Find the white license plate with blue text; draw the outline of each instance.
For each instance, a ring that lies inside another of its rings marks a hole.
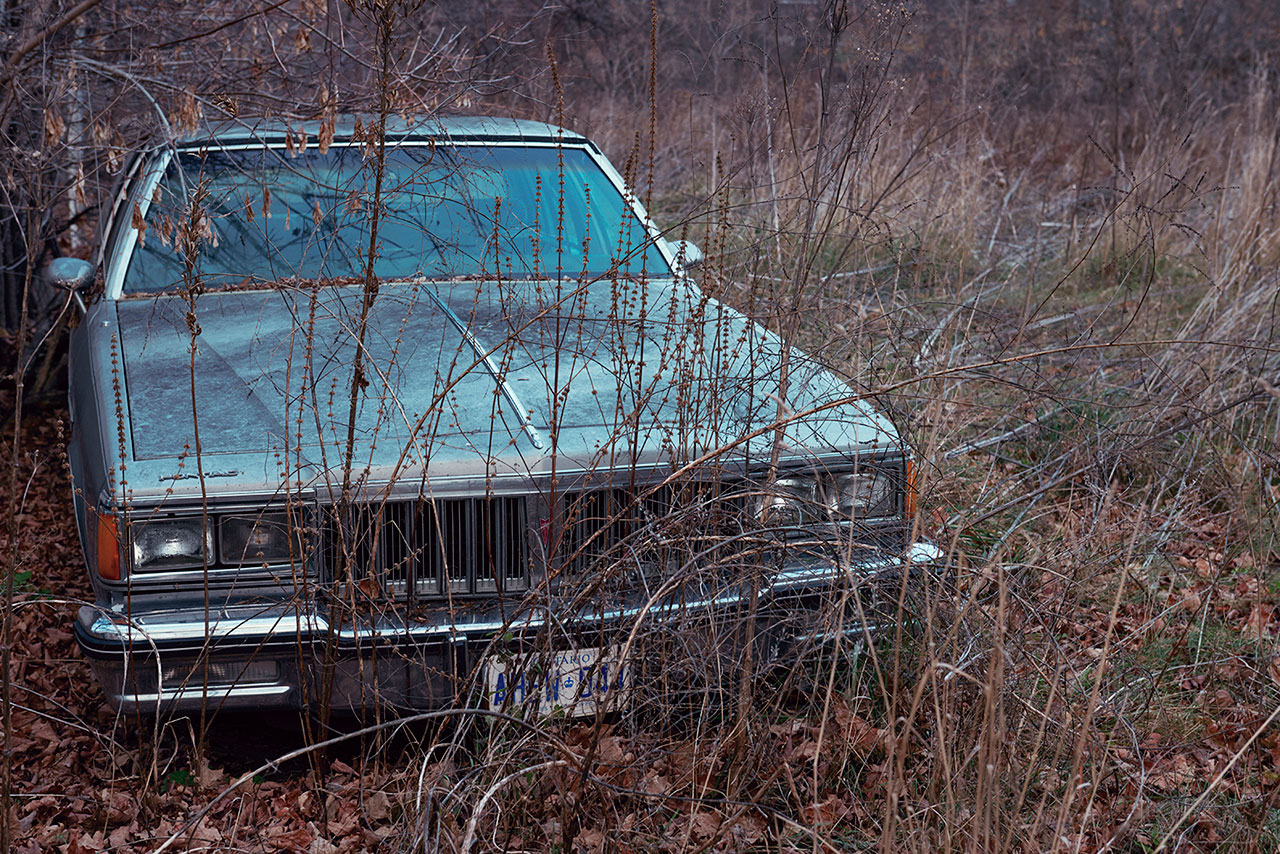
[[[573,649],[553,653],[518,654],[509,659],[490,658],[487,669],[487,696],[490,708],[524,715],[535,709],[538,715],[549,715],[561,709],[568,717],[581,717],[615,709],[626,700],[630,690],[630,672],[622,658],[622,646],[616,645],[610,647]]]

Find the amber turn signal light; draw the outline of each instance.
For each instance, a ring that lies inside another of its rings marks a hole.
[[[914,460],[909,458],[906,462],[906,485],[903,510],[905,520],[909,522],[913,521],[917,510],[917,469]]]
[[[105,513],[97,512],[97,570],[100,577],[110,580],[120,580],[120,549],[118,533],[114,516]]]

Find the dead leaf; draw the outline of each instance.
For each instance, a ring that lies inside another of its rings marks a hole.
[[[811,739],[803,742],[795,747],[789,752],[788,757],[791,762],[805,762],[810,761],[817,755],[818,747],[817,742]]]
[[[617,736],[608,736],[600,740],[597,750],[598,761],[603,764],[620,765],[627,761],[627,756],[622,746],[622,739]]]
[[[147,229],[147,225],[141,212],[140,205],[135,202],[132,213],[131,220],[131,224],[138,234],[138,240],[139,246],[145,246],[145,233]]]
[[[851,715],[843,733],[846,741],[852,748],[864,754],[868,754],[878,749],[885,747],[889,738],[887,731],[876,727],[868,721],[857,715]]]
[[[267,844],[274,849],[295,851],[308,849],[314,837],[307,828],[303,827],[290,831],[284,831],[282,827],[278,832],[268,834],[267,839]]]
[[[574,839],[573,847],[575,851],[587,854],[599,854],[604,850],[605,840],[604,834],[599,830],[593,828],[580,831]]]
[[[59,113],[54,109],[48,109],[44,115],[44,140],[46,146],[52,146],[57,144],[61,141],[65,131],[65,122]]]
[[[221,785],[225,780],[226,776],[225,772],[221,769],[213,767],[208,764],[207,759],[202,759],[196,770],[195,778],[200,787],[205,788],[217,786]]]
[[[385,792],[380,790],[373,793],[364,799],[364,810],[366,819],[371,823],[375,823],[387,820],[390,816],[390,806],[388,797]]]
[[[811,804],[802,810],[807,824],[816,827],[827,827],[833,825],[850,812],[849,807],[839,796],[833,793],[820,803]]]
[[[326,154],[335,136],[335,122],[332,116],[328,116],[321,123],[318,135],[318,145],[320,154]]]
[[[101,794],[101,800],[106,812],[107,822],[115,824],[129,822],[136,816],[138,807],[137,800],[124,792],[109,790],[103,790]]]
[[[95,852],[104,850],[107,845],[102,833],[96,831],[90,834],[81,836],[72,843],[77,846],[80,851],[91,851]]]
[[[334,844],[323,838],[316,838],[307,849],[308,854],[335,854],[339,850]]]
[[[111,832],[108,838],[108,842],[111,848],[116,849],[121,849],[125,847],[130,839],[134,834],[135,828],[130,825],[124,825]]]
[[[1266,634],[1273,615],[1274,607],[1266,603],[1258,603],[1253,606],[1243,628],[1250,634],[1261,636]]]
[[[33,722],[28,731],[30,736],[36,740],[54,743],[59,741],[56,733],[48,722],[41,717]]]
[[[652,774],[646,778],[643,785],[644,791],[656,795],[663,795],[670,791],[670,784],[666,777],[660,774]]]
[[[705,840],[716,834],[721,823],[721,817],[713,812],[696,812],[690,818],[690,831],[695,838]]]
[[[731,850],[738,851],[745,851],[756,845],[765,835],[768,829],[768,825],[764,818],[754,814],[747,814],[738,818],[730,829],[728,834]]]
[[[1160,770],[1152,772],[1148,777],[1148,781],[1153,788],[1163,791],[1179,791],[1194,784],[1201,778],[1193,762],[1185,756],[1176,754],[1161,764]]]

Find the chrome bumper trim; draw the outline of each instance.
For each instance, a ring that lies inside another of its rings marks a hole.
[[[293,690],[293,686],[286,684],[211,686],[203,690],[198,684],[175,689],[166,689],[156,692],[117,695],[113,697],[117,704],[133,703],[141,707],[158,704],[162,706],[183,701],[199,701],[203,698],[216,702],[232,699],[258,699],[283,697]]]
[[[323,615],[290,603],[287,613],[265,613],[265,608],[241,615],[219,614],[207,624],[198,612],[146,612],[126,621],[123,615],[85,607],[80,610],[79,620],[90,635],[105,642],[132,646],[143,652],[151,645],[179,642],[204,643],[208,638],[217,641],[258,640],[272,636],[281,641],[329,637],[330,623]],[[331,634],[336,640],[347,644],[365,641],[450,641],[462,636],[491,634],[515,630],[537,630],[554,620],[544,613],[530,612],[517,619],[499,620],[484,617],[469,621],[458,615],[448,624],[427,625],[342,627]],[[843,569],[829,565],[794,568],[775,575],[759,592],[763,599],[848,580],[850,576],[865,577],[900,567],[904,560],[897,555]],[[572,617],[559,617],[555,622],[613,623],[635,618],[646,612],[659,615],[673,604],[659,600],[631,607],[592,612],[580,611]],[[679,608],[694,611],[724,608],[744,600],[746,590],[730,590],[719,595],[681,600]],[[912,564],[929,564],[941,561],[942,550],[930,542],[916,542],[905,557]]]
[[[282,639],[327,633],[328,622],[316,613],[292,609],[295,613],[248,617],[218,615],[206,623],[198,612],[186,611],[180,612],[164,611],[150,612],[127,619],[123,614],[107,613],[86,606],[81,608],[79,619],[93,637],[146,649],[152,643],[188,640],[258,638],[270,635],[280,635]],[[186,619],[176,619],[180,615]]]

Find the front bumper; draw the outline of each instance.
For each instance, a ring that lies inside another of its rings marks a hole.
[[[690,626],[712,624],[716,614],[736,614],[730,635],[741,636],[741,610],[750,597],[740,589],[701,596],[684,594],[613,609],[578,610],[570,620],[545,608],[505,619],[491,612],[459,612],[446,619],[426,622],[381,620],[357,626],[336,623],[311,602],[227,607],[207,616],[203,609],[169,609],[126,614],[90,607],[81,608],[74,626],[75,635],[110,703],[123,711],[153,713],[190,711],[205,708],[304,708],[327,697],[331,710],[356,711],[377,706],[420,709],[446,707],[474,694],[475,678],[485,657],[498,650],[600,646],[637,633],[637,620],[676,641],[687,639]],[[936,577],[942,568],[940,549],[929,543],[916,543],[908,553],[839,570],[829,565],[792,567],[770,575],[758,591],[755,636],[769,639],[770,657],[784,659],[844,638],[859,638],[881,630],[893,617],[863,594],[870,579],[902,578],[900,569],[927,570],[922,576]],[[838,602],[841,616],[832,619],[832,604]]]

